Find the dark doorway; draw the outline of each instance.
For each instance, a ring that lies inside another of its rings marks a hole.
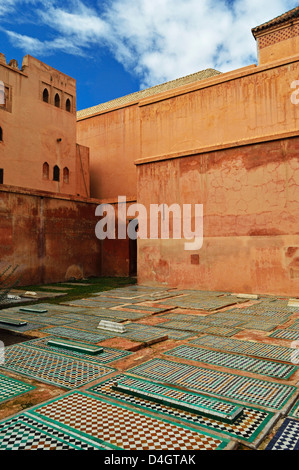
[[[137,240],[135,240],[129,239],[129,275],[135,277],[133,276],[137,276]]]
[[[139,226],[138,225],[138,221],[139,220],[135,219],[130,221],[130,225],[132,222],[134,227],[135,225],[134,231],[134,235],[130,236],[129,237],[129,275],[135,277],[133,276],[137,276],[137,234]]]

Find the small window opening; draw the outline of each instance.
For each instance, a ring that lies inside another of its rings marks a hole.
[[[43,101],[47,103],[49,102],[49,93],[47,88],[45,88],[43,92]]]
[[[43,179],[49,179],[49,165],[46,161],[43,165]]]
[[[63,182],[67,184],[69,183],[69,170],[66,166],[63,170]]]
[[[58,166],[56,164],[53,169],[53,181],[60,181],[60,170]]]
[[[71,112],[71,102],[69,98],[66,100],[66,111]]]
[[[3,140],[3,131],[1,126],[0,128],[0,142],[4,141]]]
[[[55,98],[55,102],[54,100],[55,107],[58,107],[59,109],[60,105],[60,97],[58,93],[56,93]]]
[[[0,169],[0,184],[3,184],[4,172],[4,170],[2,169]]]

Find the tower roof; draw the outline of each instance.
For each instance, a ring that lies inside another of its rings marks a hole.
[[[299,18],[299,6],[291,10],[273,19],[258,26],[257,26],[251,30],[254,36],[258,33],[271,27],[280,25],[280,24],[293,19]]]

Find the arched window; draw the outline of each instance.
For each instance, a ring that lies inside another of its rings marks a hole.
[[[3,140],[3,131],[1,126],[0,128],[0,142],[4,141]]]
[[[69,170],[66,166],[63,170],[63,182],[67,184],[69,183]]]
[[[56,164],[53,169],[53,181],[60,181],[60,170],[58,166]]]
[[[56,107],[58,107],[59,109],[60,105],[60,97],[58,93],[56,93],[54,102],[55,106]]]
[[[49,93],[47,88],[45,88],[43,92],[43,101],[47,103],[49,102]]]
[[[49,165],[46,161],[43,165],[43,179],[49,179]]]
[[[67,98],[66,103],[66,111],[71,112],[71,102],[69,98]]]

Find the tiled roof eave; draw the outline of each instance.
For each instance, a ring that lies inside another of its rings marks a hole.
[[[289,21],[292,20],[299,18],[299,6],[295,8],[271,20],[256,27],[251,29],[253,36],[254,36],[263,31],[279,25]]]

